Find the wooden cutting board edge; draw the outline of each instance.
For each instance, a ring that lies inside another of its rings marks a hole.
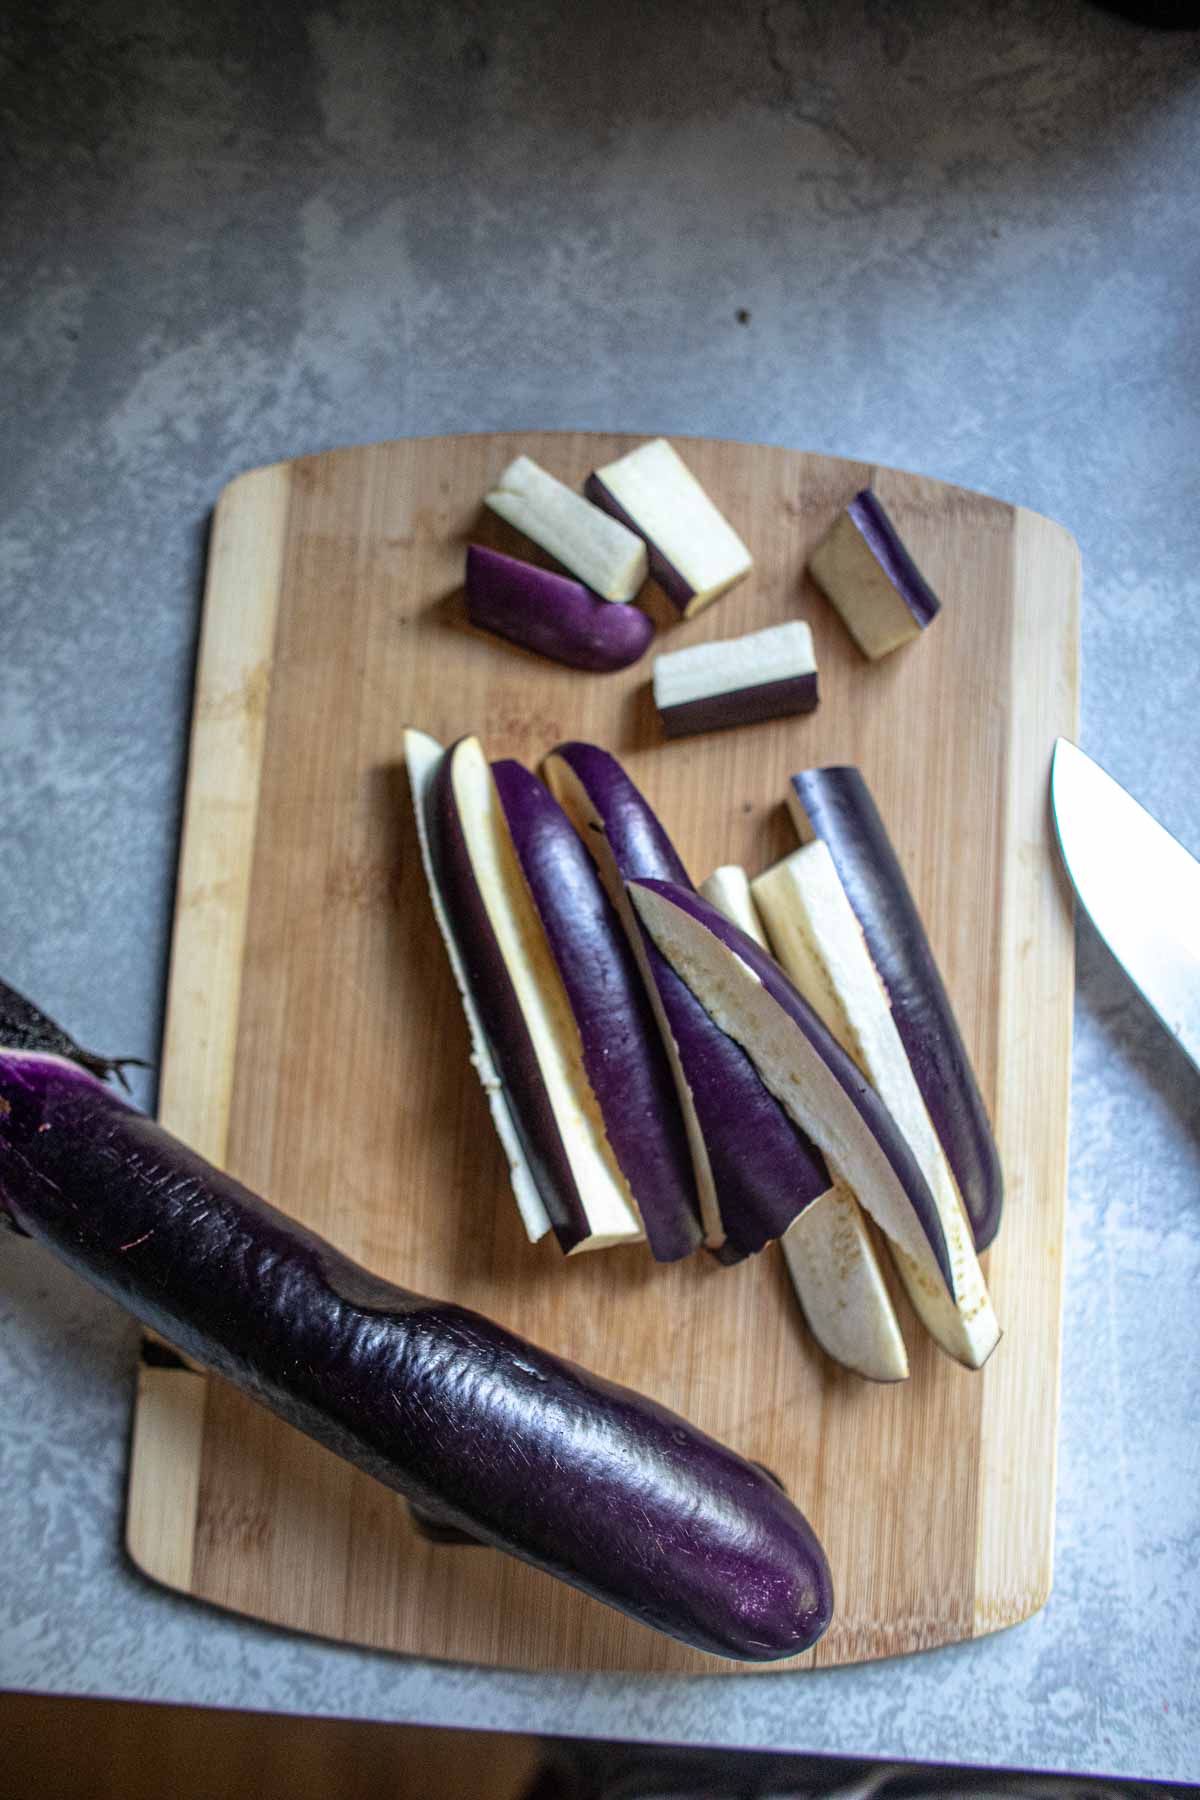
[[[228,485],[217,503],[209,565],[208,595],[220,590],[231,565],[241,571],[241,609],[206,607],[199,656],[159,1109],[163,1122],[219,1164],[224,1158],[261,762],[293,462],[248,471]],[[1010,785],[1005,831],[1002,955],[1006,969],[1028,968],[1031,953],[1054,978],[1050,986],[1061,1032],[1055,1053],[1069,1056],[1073,956],[1069,896],[1044,854],[1045,769],[1039,765],[1050,711],[1056,730],[1076,717],[1078,684],[1078,551],[1065,529],[1033,513],[1013,508],[1014,554],[1022,571],[1014,586],[1022,617],[1014,622],[1013,645],[1030,633],[1055,665],[1056,681],[1049,693],[1014,682],[1010,723],[1021,778]],[[131,1459],[126,1541],[131,1559],[151,1578],[186,1593],[191,1585],[207,1377],[155,1361],[140,1370]],[[975,1563],[974,1636],[1018,1622],[1043,1605],[1052,1581],[1054,1458],[1018,1517],[1000,1505],[1004,1471],[981,1484]],[[1030,1440],[1056,1442],[1061,1330],[1033,1391],[989,1408],[1028,1420]],[[996,1126],[1004,1142],[1028,1131],[1038,1084],[1004,1081],[1013,1057],[1004,1025]],[[1062,1243],[1067,1133],[1065,1111],[1052,1145],[1056,1176],[1041,1199],[1054,1242]],[[1052,1271],[1014,1271],[997,1303],[1010,1328],[1023,1282],[1049,1278],[1061,1292],[1061,1255]],[[982,1452],[1020,1466],[1021,1445],[992,1443],[986,1430],[987,1397],[980,1432]],[[1044,1556],[1032,1582],[1026,1553],[1031,1537],[1044,1545]],[[1003,1363],[1010,1383],[1019,1385],[1025,1358]],[[846,461],[863,479],[890,472]],[[1027,1580],[1018,1594],[1010,1574],[1018,1560]],[[999,1590],[1009,1595],[1001,1610],[986,1599]],[[195,1081],[198,1053],[209,1074]],[[502,434],[517,447],[529,434]],[[1056,582],[1069,574],[1066,596]]]

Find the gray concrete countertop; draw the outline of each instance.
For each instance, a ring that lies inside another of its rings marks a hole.
[[[0,935],[4,972],[89,1042],[157,1055],[206,524],[220,487],[241,469],[343,442],[524,425],[716,434],[875,459],[989,490],[1064,521],[1084,553],[1082,743],[1200,852],[1197,703],[1200,692],[1200,36],[1146,32],[1074,0],[809,0],[715,7],[468,0],[457,6],[100,0],[10,10],[0,22],[0,140],[7,178],[0,232]],[[128,1419],[138,1334],[129,1319],[26,1244],[0,1245],[0,1685],[548,1732],[831,1751],[1182,1779],[1200,1771],[1200,1359],[1200,1085],[1089,931],[1080,926],[1056,1591],[1035,1621],[966,1647],[830,1674],[689,1679],[537,1678],[405,1661],[302,1640],[181,1601],[141,1580],[120,1552]]]

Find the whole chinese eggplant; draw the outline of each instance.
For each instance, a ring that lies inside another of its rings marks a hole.
[[[115,1066],[87,1054],[18,994],[0,984],[0,1213],[189,1355],[230,1380],[302,1431],[408,1498],[420,1513],[544,1569],[648,1625],[716,1655],[763,1661],[800,1654],[817,1640],[832,1616],[831,1580],[826,1559],[807,1521],[765,1473],[653,1402],[551,1355],[463,1307],[418,1297],[375,1276],[201,1158],[107,1087],[100,1077]]]

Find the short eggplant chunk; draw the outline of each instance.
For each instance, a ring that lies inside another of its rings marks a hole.
[[[790,1278],[811,1336],[834,1361],[867,1379],[889,1383],[907,1378],[909,1366],[903,1337],[869,1230],[852,1191],[838,1182],[807,1206],[780,1240]],[[740,865],[722,865],[701,886],[699,893],[764,951],[768,949],[767,937],[746,872]]]
[[[953,1272],[944,1233],[925,1178],[901,1132],[858,1069],[776,962],[696,893],[666,882],[638,880],[628,883],[632,902],[657,946],[721,1030],[733,1037],[747,1052],[765,1085],[826,1158],[831,1173],[848,1185],[882,1230],[917,1263],[925,1279],[954,1293]]]
[[[653,664],[653,696],[666,736],[673,738],[811,712],[818,706],[818,678],[811,631],[806,621],[795,620],[732,639],[712,641],[657,655]]]
[[[642,1218],[650,1250],[659,1261],[674,1261],[697,1248],[701,1237],[695,1178],[671,1070],[633,952],[592,859],[567,816],[540,780],[516,761],[493,763],[492,774],[516,852],[578,1025],[584,1065],[610,1143]]]
[[[648,569],[647,551],[641,539],[610,515],[564,485],[529,458],[521,455],[508,465],[484,500],[488,507],[542,547],[603,600],[617,603],[631,601],[646,580]]]
[[[439,885],[462,957],[464,969],[544,1203],[561,1246],[568,1254],[642,1239],[642,1225],[627,1180],[615,1158],[587,1072],[579,1028],[543,926],[525,880],[491,770],[477,738],[462,738],[443,758],[432,785],[430,832]]]
[[[646,541],[651,574],[684,617],[695,614],[748,574],[753,565],[750,553],[672,446],[662,438],[651,440],[592,474],[585,485],[586,496]]]
[[[787,800],[800,840],[806,843],[817,837],[827,846],[890,1001],[895,1024],[970,1219],[977,1251],[981,1252],[995,1239],[1003,1209],[1003,1176],[996,1142],[955,1016],[922,921],[884,823],[862,773],[853,766],[808,769],[792,777]]]
[[[590,672],[611,672],[630,666],[644,654],[655,633],[651,619],[633,605],[606,602],[578,581],[478,545],[470,545],[467,552],[465,593],[467,614],[473,625],[566,666]]]
[[[765,1086],[743,1049],[718,1028],[641,927],[627,896],[626,883],[631,877],[655,873],[690,886],[685,869],[658,818],[616,758],[597,746],[568,742],[552,753],[545,763],[546,780],[592,855],[636,955],[671,1063],[692,1149],[707,1247],[729,1261],[757,1252],[784,1232],[801,1212],[829,1187],[829,1173],[820,1155]]]
[[[422,1514],[553,1574],[643,1623],[717,1656],[762,1661],[797,1655],[819,1639],[832,1614],[831,1579],[821,1547],[801,1514],[766,1474],[658,1405],[543,1351],[468,1309],[416,1296],[370,1273],[202,1159],[65,1056],[28,1047],[0,1050],[0,1216],[43,1244],[158,1333],[332,1451],[408,1498]],[[11,991],[0,987],[0,1047],[6,1043]]]
[[[891,1251],[915,1311],[942,1350],[970,1369],[981,1368],[999,1342],[1000,1330],[974,1249],[969,1222],[900,1039],[885,992],[826,845],[818,841],[796,851],[758,878],[753,890],[780,963],[830,1031],[866,1075],[903,1134],[929,1186],[948,1246],[954,1273],[954,1299],[927,1280],[910,1257],[893,1245]]]
[[[878,660],[921,634],[940,611],[940,602],[912,559],[878,497],[868,488],[854,498],[813,552],[808,565],[810,574],[830,599],[866,657]]]

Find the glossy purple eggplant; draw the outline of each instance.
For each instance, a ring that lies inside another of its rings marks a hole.
[[[916,564],[879,499],[870,489],[863,489],[848,505],[809,557],[809,573],[828,596],[866,657],[876,661],[921,635],[940,611],[940,603]]]
[[[630,666],[644,654],[655,634],[651,619],[631,603],[616,603],[600,598],[578,581],[481,546],[470,545],[467,552],[465,592],[467,614],[472,624],[564,665],[591,672],[611,672]]]
[[[612,1148],[640,1211],[650,1249],[658,1260],[674,1261],[698,1247],[701,1235],[695,1178],[672,1073],[632,949],[593,862],[574,827],[543,783],[515,760],[493,763],[492,773],[520,864],[552,951],[578,1025],[584,1064]]]
[[[808,769],[792,777],[787,800],[802,841],[818,838],[826,844],[890,1000],[894,1021],[970,1220],[977,1250],[984,1251],[996,1236],[1003,1209],[1003,1178],[998,1151],[980,1090],[920,916],[882,818],[861,772],[853,766]]]
[[[0,1217],[40,1242],[189,1356],[233,1382],[288,1422],[408,1498],[424,1517],[523,1559],[661,1631],[719,1656],[766,1661],[803,1652],[823,1633],[832,1611],[831,1576],[819,1543],[798,1510],[760,1470],[649,1400],[587,1373],[459,1306],[421,1298],[370,1273],[199,1157],[60,1051],[6,1047],[20,1002],[0,986]]]
[[[821,1156],[766,1089],[745,1052],[720,1031],[641,928],[628,903],[625,884],[633,876],[652,875],[691,886],[685,868],[653,810],[616,759],[596,746],[571,742],[558,747],[544,764],[548,783],[591,852],[642,968],[668,1049],[691,1141],[707,1244],[730,1261],[758,1251],[785,1232],[804,1208],[830,1187],[829,1173]]]

